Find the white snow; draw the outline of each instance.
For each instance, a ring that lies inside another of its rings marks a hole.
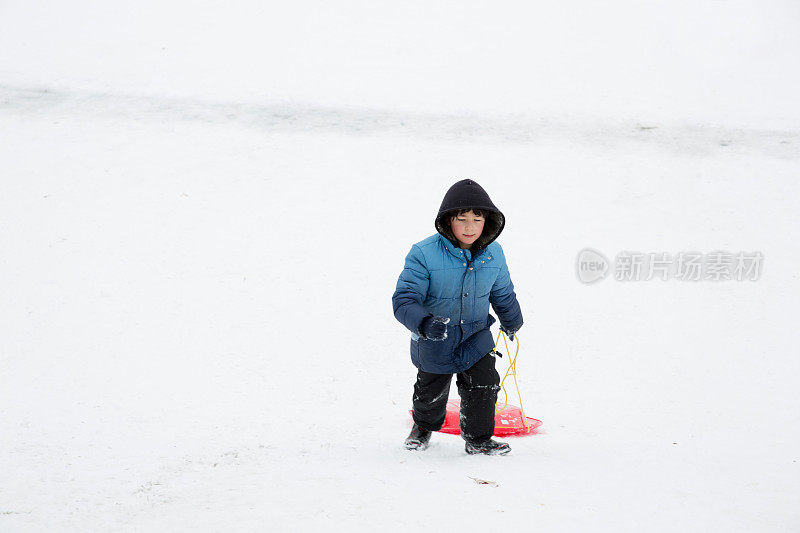
[[[800,101],[800,12],[793,2],[533,3],[436,2],[155,3],[80,2],[6,2],[0,5],[0,255],[0,531],[179,531],[460,530],[490,527],[508,531],[788,532],[800,530],[800,349],[796,305],[800,292]],[[466,456],[461,438],[437,433],[424,453],[404,450],[415,372],[408,354],[409,333],[393,318],[390,298],[409,246],[429,235],[445,189],[464,176],[478,180],[508,217],[501,239],[525,318],[517,370],[527,415],[544,420],[540,435],[511,439],[512,453],[503,457]],[[604,252],[761,251],[765,259],[760,280],[744,282],[615,281],[584,285],[575,277],[575,256],[587,246]]]

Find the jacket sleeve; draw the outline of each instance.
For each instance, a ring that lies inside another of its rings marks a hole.
[[[423,302],[426,296],[430,280],[430,274],[424,263],[422,252],[417,245],[413,245],[406,257],[404,268],[398,279],[395,291],[392,298],[394,317],[413,333],[422,335],[419,329],[424,318],[433,314],[427,312],[423,306]]]
[[[516,296],[504,255],[501,248],[502,265],[500,272],[490,292],[489,300],[502,325],[506,328],[512,331],[516,331],[520,329],[523,324],[523,319],[520,306]]]

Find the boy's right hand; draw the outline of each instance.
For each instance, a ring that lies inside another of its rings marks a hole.
[[[435,316],[437,317],[426,317],[423,321],[420,328],[421,332],[425,338],[425,339],[435,341],[444,340],[447,336],[447,331],[446,324],[450,322],[450,317]]]

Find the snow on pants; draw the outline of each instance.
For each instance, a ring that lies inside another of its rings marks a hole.
[[[491,351],[468,369],[457,374],[457,387],[461,400],[460,423],[461,435],[466,440],[477,442],[487,440],[493,435],[495,427],[495,406],[500,385],[500,377],[495,368],[494,356]],[[417,380],[414,386],[413,405],[413,421],[423,429],[437,431],[444,425],[446,409],[452,374],[435,374],[418,370]]]

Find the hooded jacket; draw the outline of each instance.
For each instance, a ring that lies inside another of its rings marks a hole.
[[[496,240],[505,225],[505,217],[493,204],[485,190],[473,180],[465,179],[456,183],[447,191],[435,220],[437,233],[413,245],[407,255],[392,298],[394,315],[411,333],[410,349],[412,363],[423,371],[440,374],[457,373],[469,368],[494,348],[494,342],[489,328],[496,320],[489,312],[490,305],[498,316],[502,325],[515,332],[522,326],[523,320],[502,248]],[[483,232],[470,249],[462,249],[446,223],[447,217],[452,216],[456,209],[480,208],[487,211]],[[420,330],[423,319],[429,316],[450,317],[445,340],[435,341],[426,339]]]

